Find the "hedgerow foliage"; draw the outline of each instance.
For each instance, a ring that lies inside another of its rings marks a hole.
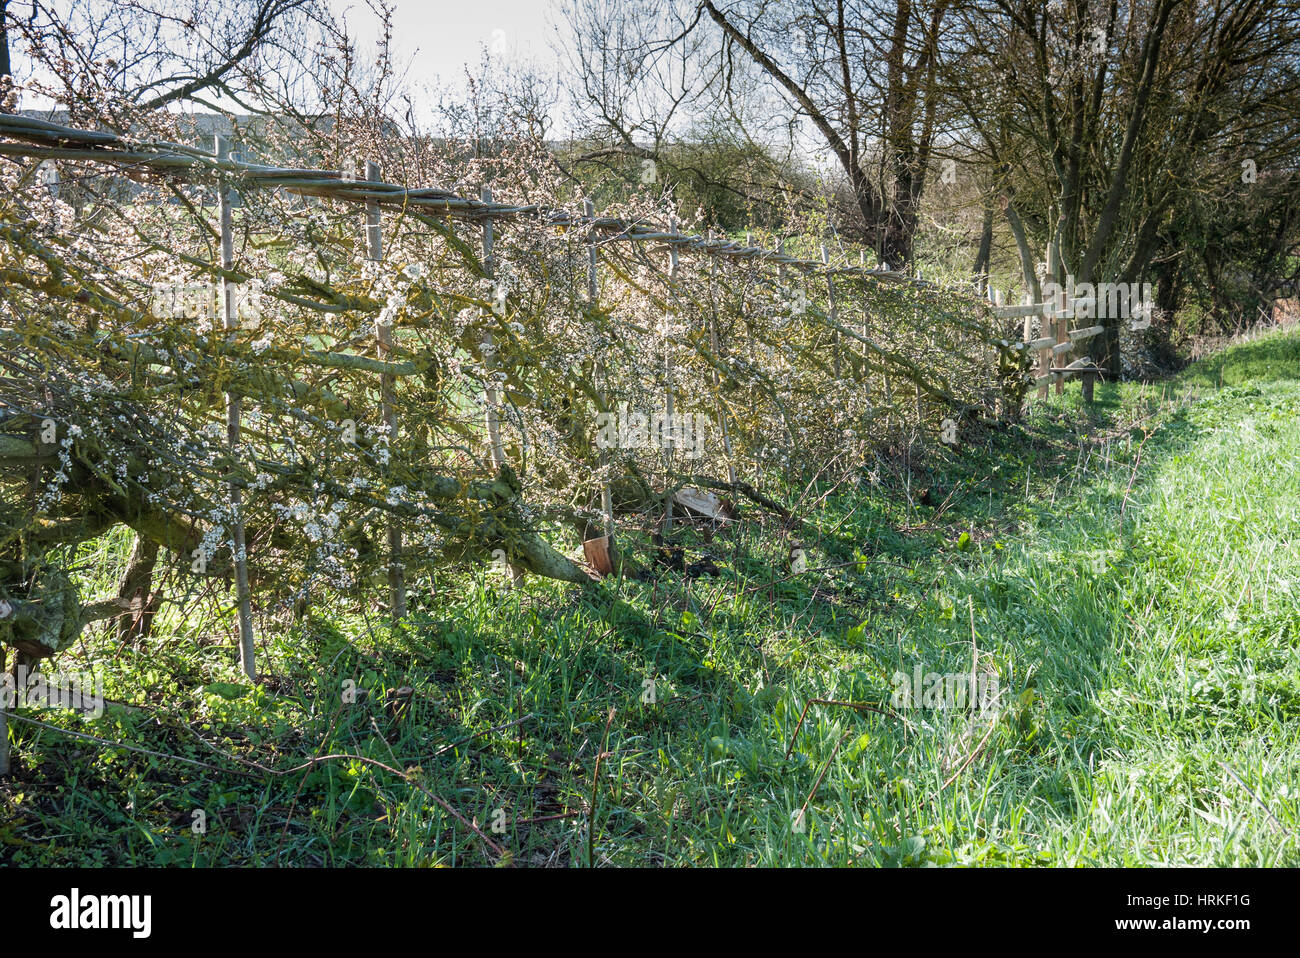
[[[508,142],[485,157],[459,145],[404,139],[337,124],[328,129],[249,133],[244,149],[269,161],[350,168],[352,156],[380,157],[385,181],[449,197],[442,212],[405,201],[382,204],[382,258],[368,256],[361,199],[337,173],[291,179],[251,166],[217,168],[194,150],[121,140],[94,150],[7,129],[0,211],[0,280],[6,288],[0,332],[0,596],[14,609],[0,637],[36,655],[63,648],[98,610],[77,594],[66,568],[73,547],[122,523],[166,550],[171,569],[198,582],[230,573],[235,487],[240,493],[250,577],[264,608],[335,590],[366,589],[389,560],[383,529],[399,526],[408,576],[450,563],[480,563],[503,553],[515,568],[578,583],[590,573],[564,554],[600,523],[600,489],[609,483],[621,523],[654,522],[668,495],[685,484],[760,478],[771,470],[853,471],[902,434],[994,415],[1024,377],[1014,354],[999,346],[986,309],[968,294],[846,270],[827,273],[754,255],[713,256],[681,243],[675,271],[663,240],[630,241],[617,224],[665,224],[674,213],[665,198],[646,195],[604,203],[595,222],[584,221],[583,198],[536,141]],[[701,442],[601,444],[601,417],[660,413],[671,391],[676,412],[708,426]],[[219,189],[236,190],[234,269],[221,271],[215,204]],[[492,257],[484,256],[482,211],[454,197],[474,197],[489,185],[496,203],[529,210],[491,217]],[[223,278],[240,306],[238,329],[224,331],[218,301]],[[505,463],[493,464],[485,421],[490,410],[499,418]],[[226,406],[233,396],[242,405],[240,441],[229,443]],[[43,155],[58,158],[59,186],[52,190],[36,162]],[[788,239],[785,252],[812,259],[815,237]],[[391,329],[392,346],[379,357],[378,327]],[[398,427],[388,430],[381,409],[386,398]]]

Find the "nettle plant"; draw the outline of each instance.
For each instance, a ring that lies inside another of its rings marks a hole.
[[[262,609],[289,608],[323,592],[366,594],[393,561],[414,575],[445,565],[485,566],[504,554],[515,570],[572,582],[590,581],[590,571],[568,554],[601,522],[601,491],[608,486],[618,521],[653,524],[672,492],[694,483],[812,468],[842,473],[863,467],[875,447],[908,430],[993,415],[1000,395],[999,353],[986,307],[967,296],[930,285],[811,267],[813,242],[789,241],[785,252],[807,261],[778,269],[768,254],[733,243],[724,255],[707,255],[684,222],[680,240],[663,227],[675,214],[664,198],[646,194],[605,204],[594,221],[584,218],[584,202],[535,140],[505,143],[488,158],[341,124],[291,141],[299,165],[314,157],[354,172],[354,157],[385,157],[384,181],[446,193],[441,211],[397,200],[378,204],[378,228],[366,231],[364,194],[336,175],[291,176],[266,168],[217,170],[199,152],[135,142],[62,159],[58,192],[34,175],[34,160],[1,159],[0,276],[7,288],[0,331],[0,599],[6,603],[0,639],[37,658],[66,647],[88,621],[122,613],[122,602],[79,596],[68,567],[76,547],[123,524],[136,532],[145,583],[157,553],[191,596],[230,576],[241,519],[249,581]],[[625,407],[653,417],[671,403],[676,414],[710,426],[702,443],[599,443],[600,418]],[[215,202],[220,190],[234,190],[232,267],[223,271]],[[224,280],[240,304],[228,329],[220,309]],[[627,224],[660,224],[654,239],[628,241]],[[401,554],[392,556],[384,529],[400,529]],[[178,155],[184,163],[150,166],[139,158]],[[486,185],[496,207],[472,203]],[[227,427],[237,402],[238,443]]]

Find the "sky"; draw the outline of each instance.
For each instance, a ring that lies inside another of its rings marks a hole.
[[[554,76],[564,61],[558,50],[570,31],[560,11],[567,0],[392,0],[394,25],[391,52],[401,89],[413,95],[415,121],[423,126],[433,119],[432,105],[443,90],[453,98],[465,87],[466,64],[477,76],[484,53],[516,65],[529,65],[538,76]],[[363,62],[372,61],[380,38],[379,19],[367,0],[326,0],[334,16],[345,21]],[[561,138],[572,133],[573,118],[559,100],[552,111],[547,136]],[[240,114],[244,107],[210,90],[204,95],[218,107]],[[23,108],[51,109],[56,105],[27,93],[22,103]]]
[[[459,83],[465,63],[478,64],[484,46],[494,56],[529,60],[548,73],[559,63],[553,48],[558,37],[556,22],[562,22],[553,0],[396,0],[394,15],[393,61],[410,68],[406,76],[414,88],[442,82]],[[377,19],[363,0],[330,0],[335,14],[345,17],[359,44],[369,43],[371,51],[378,40]]]
[[[493,56],[522,59],[534,63],[544,74],[551,74],[559,61],[554,49],[558,35],[555,24],[562,21],[553,0],[394,0],[393,60],[412,90],[433,89],[438,84],[457,87],[464,81],[464,64],[478,65],[485,47]],[[335,15],[345,18],[363,56],[374,53],[379,39],[378,19],[365,0],[327,0]],[[22,105],[26,108],[48,108],[54,105],[29,95]],[[219,105],[240,112],[238,106],[218,98]]]

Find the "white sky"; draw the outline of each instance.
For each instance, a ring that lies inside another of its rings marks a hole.
[[[460,87],[464,80],[464,64],[479,65],[484,46],[496,57],[524,60],[534,64],[542,74],[552,75],[559,61],[554,50],[558,36],[556,24],[564,21],[555,8],[555,0],[395,0],[392,58],[408,89],[417,91],[442,85]],[[379,37],[378,19],[365,0],[328,0],[335,15],[345,18],[363,60],[374,54]],[[29,94],[21,105],[25,108],[48,108],[52,105]],[[239,113],[237,104],[224,104]]]
[[[405,79],[415,88],[440,81],[459,85],[466,63],[477,66],[484,46],[495,56],[531,61],[544,72],[551,73],[558,61],[553,50],[558,37],[556,23],[563,23],[553,0],[396,0],[394,14],[393,61],[400,67],[410,67]],[[331,0],[332,9],[346,20],[363,53],[367,42],[371,52],[378,40],[377,19],[364,0]]]
[[[421,111],[420,104],[436,97],[439,91],[448,91],[453,97],[464,88],[466,65],[477,75],[485,48],[492,57],[516,65],[528,65],[541,76],[554,77],[562,61],[556,49],[568,35],[568,27],[559,9],[564,0],[393,0],[394,28],[390,51],[401,89],[411,94],[416,106],[416,122],[427,122],[433,111]],[[367,0],[326,0],[335,16],[345,21],[363,62],[373,60],[379,38],[379,19]],[[570,128],[562,98],[553,108],[548,136],[563,137]],[[23,108],[51,108],[51,104],[28,95],[22,104]],[[216,103],[235,112],[244,112],[240,106],[217,96]]]

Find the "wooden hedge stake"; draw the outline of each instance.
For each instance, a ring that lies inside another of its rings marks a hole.
[[[665,465],[665,513],[662,534],[667,535],[671,529],[673,521],[673,496],[670,489],[673,445],[672,437],[675,420],[675,404],[671,380],[673,369],[670,335],[665,334],[665,429],[660,431],[660,438],[663,445]],[[678,269],[678,255],[676,243],[670,242],[669,247],[670,264],[669,269],[669,301],[672,307],[676,308],[676,281]],[[670,217],[669,232],[675,237],[678,232],[678,223],[676,217]],[[670,313],[668,318],[675,318],[675,313]]]
[[[1059,346],[1069,342],[1067,321],[1065,317],[1068,305],[1067,292],[1059,288],[1050,305],[1050,309],[1053,318],[1051,334]],[[1060,288],[1062,279],[1060,275],[1060,251],[1058,242],[1054,240],[1049,243],[1048,252],[1048,279]],[[1054,390],[1057,395],[1062,394],[1064,389],[1064,374],[1056,374],[1054,384]],[[1057,354],[1053,351],[1051,365],[1057,365],[1055,358]]]
[[[1044,399],[1049,395],[1049,386],[1046,377],[1050,375],[1049,371],[1051,366],[1052,351],[1050,346],[1038,350],[1038,363],[1035,376],[1042,379],[1037,388],[1037,397]],[[1040,303],[1040,337],[1045,339],[1052,337],[1054,310],[1054,305],[1046,303]],[[1033,304],[1032,294],[1026,293],[1026,305]]]
[[[485,329],[481,341],[481,346],[487,379],[485,386],[485,422],[489,438],[491,461],[494,469],[498,475],[506,462],[501,434],[498,408],[501,400],[495,377],[496,370],[494,337],[489,329]],[[488,280],[495,281],[493,220],[489,215],[483,218],[482,237],[483,263]],[[521,585],[523,580],[523,572],[512,563],[510,569],[509,588]],[[485,186],[480,193],[484,204],[492,204],[492,190]],[[504,297],[499,297],[495,285],[492,291],[494,304],[504,303]]]
[[[238,612],[239,643],[241,667],[249,681],[256,681],[255,640],[251,611],[251,601],[248,577],[245,535],[242,513],[242,494],[238,485],[231,483],[229,492],[233,521],[234,564]],[[232,210],[236,195],[222,181],[218,191],[218,211],[220,227],[220,265],[226,272],[234,268]],[[237,396],[227,393],[227,437],[232,459],[236,456],[241,433],[241,401]],[[224,275],[221,281],[221,304],[224,329],[229,333],[238,327],[234,285]],[[224,136],[215,137],[215,151],[220,161],[229,160],[229,145]]]
[[[608,447],[601,446],[600,461],[602,473],[602,503],[603,529],[606,540],[606,548],[610,561],[610,572],[614,567],[614,518],[609,473],[610,455]],[[588,245],[588,304],[593,311],[598,301],[598,256],[594,231]],[[597,389],[603,413],[610,413],[606,369],[603,358],[604,350],[598,350],[596,362]],[[584,211],[587,218],[594,223],[595,217],[594,203],[587,199],[584,203]]]
[[[786,294],[786,268],[784,263],[778,258],[777,267],[778,283],[779,297],[787,303]],[[782,411],[782,419],[784,431],[785,445],[787,450],[793,450],[794,437],[790,429],[787,415]],[[777,252],[779,257],[784,257],[785,253],[784,237],[778,239]],[[770,356],[772,352],[769,348],[768,352]]]
[[[388,574],[391,616],[394,620],[404,618],[407,613],[407,599],[403,564],[401,560],[403,548],[401,530],[395,519],[390,518],[387,523],[386,535],[389,555]],[[396,445],[398,428],[395,410],[395,378],[389,374],[381,374],[381,416],[387,432],[390,450]],[[383,247],[380,209],[377,203],[369,202],[365,208],[367,259],[376,262],[382,261]],[[377,319],[375,325],[377,344],[377,358],[385,361],[392,351],[392,323],[383,323]],[[369,182],[378,182],[382,175],[380,166],[374,161],[366,160],[364,170],[365,179]]]
[[[495,379],[495,346],[491,331],[486,329],[481,340],[485,367],[488,373],[488,380],[485,388],[486,396],[486,426],[489,436],[492,465],[499,472],[505,462],[504,449],[500,433],[498,409],[500,398]],[[482,244],[484,256],[484,265],[488,280],[495,280],[495,273],[493,257],[494,242],[493,223],[491,217],[483,217]],[[492,203],[492,193],[490,187],[483,187],[481,194],[482,201],[486,204]],[[494,304],[501,301],[494,286],[493,290]]]
[[[10,757],[8,737],[8,725],[7,710],[11,703],[0,696],[0,777],[7,777],[10,773]],[[7,659],[7,649],[4,645],[0,645],[0,676],[4,675]]]
[[[748,356],[751,369],[756,366],[756,355],[755,338],[751,329],[748,336]],[[753,475],[752,482],[756,487],[761,484],[760,457],[755,454],[751,459],[753,467]],[[757,281],[757,271],[750,260],[750,268],[746,288],[753,288]],[[747,230],[745,234],[745,248],[752,248],[752,233]],[[742,293],[741,302],[741,318],[745,320],[745,297]]]
[[[864,367],[862,371],[863,411],[863,419],[866,423],[869,415],[874,422],[875,408],[871,396],[871,376],[865,367],[866,357],[866,349],[862,346],[858,346],[863,355]],[[862,315],[861,334],[864,339],[870,338],[870,318],[869,309],[864,295],[862,302]],[[859,250],[859,268],[865,270],[865,251]],[[886,429],[888,425],[888,420],[886,416]]]
[[[733,488],[738,480],[732,458],[732,451],[726,415],[726,409],[722,396],[720,376],[715,366],[713,373],[713,380],[717,401],[717,412],[727,465],[729,480]],[[711,347],[715,360],[721,360],[714,295],[716,279],[717,256],[711,256],[710,261],[709,304],[710,308],[710,337]],[[708,238],[712,239],[711,232]]]
[[[829,257],[827,248],[823,243],[820,248],[822,262],[826,270],[826,275],[828,295],[828,311],[832,323],[838,325],[836,296],[833,278],[829,270]],[[840,332],[836,329],[833,333],[833,369],[836,380],[839,380],[841,373],[840,342]]]

